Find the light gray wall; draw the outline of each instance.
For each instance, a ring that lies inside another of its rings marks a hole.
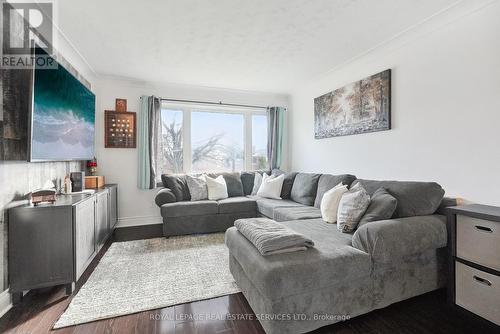
[[[500,141],[500,45],[499,41],[500,23],[500,2],[494,0],[486,7],[479,9],[460,7],[437,16],[387,43],[348,63],[296,88],[292,94],[292,104],[290,136],[291,170],[339,173],[352,173],[362,178],[408,180],[431,180],[439,182],[450,195],[460,196],[473,201],[500,206],[500,151],[499,147]],[[346,84],[389,68],[392,69],[392,130],[381,132],[316,140],[314,136],[313,99]]]

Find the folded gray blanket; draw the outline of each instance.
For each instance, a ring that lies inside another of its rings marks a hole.
[[[240,219],[235,221],[234,225],[258,250],[263,256],[281,253],[293,252],[294,251],[305,250],[309,247],[314,247],[314,242],[303,235],[298,233],[287,227],[270,219],[264,218],[249,218],[247,219]]]

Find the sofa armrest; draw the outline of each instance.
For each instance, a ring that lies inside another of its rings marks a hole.
[[[362,226],[354,233],[352,241],[352,246],[367,253],[369,253],[374,261],[386,263],[408,256],[416,254],[433,249],[445,247],[447,243],[446,217],[441,215],[427,215],[385,220],[368,223]]]
[[[155,202],[158,207],[161,207],[163,204],[176,202],[176,198],[172,191],[167,188],[163,188],[156,194],[155,198]]]

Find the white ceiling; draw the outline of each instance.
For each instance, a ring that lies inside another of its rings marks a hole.
[[[321,74],[372,48],[456,2],[455,0],[178,0],[58,0],[58,26],[98,74],[131,78],[139,80],[156,81],[259,91],[288,92],[300,82]]]

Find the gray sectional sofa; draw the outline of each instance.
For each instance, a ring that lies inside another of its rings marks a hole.
[[[285,173],[285,178],[281,194],[282,200],[263,198],[251,195],[254,183],[254,172],[245,172],[241,173],[231,173],[207,174],[213,177],[223,175],[227,183],[229,198],[216,201],[209,200],[195,201],[190,201],[190,195],[185,179],[185,175],[162,175],[161,188],[157,194],[155,200],[160,209],[163,220],[163,230],[166,237],[186,234],[220,232],[225,231],[232,226],[236,219],[263,216],[279,221],[320,218],[321,214],[319,207],[323,194],[334,186],[341,182],[350,185],[356,178],[352,175],[338,175],[303,173]],[[281,174],[283,171],[273,170],[273,174]],[[258,173],[269,172],[271,171],[258,171]]]
[[[452,199],[443,199],[444,191],[437,183],[363,180],[350,175],[339,175],[300,173],[287,173],[281,200],[267,199],[249,195],[253,186],[253,177],[241,175],[242,184],[246,176],[243,195],[220,201],[205,201],[201,203],[174,200],[171,189],[162,189],[156,199],[163,215],[165,235],[226,230],[226,242],[230,255],[230,270],[254,312],[263,317],[258,318],[267,333],[302,333],[383,307],[399,301],[443,287],[446,280],[446,256],[447,230],[443,207],[456,204]],[[397,199],[397,207],[392,219],[367,223],[351,234],[338,231],[335,224],[327,224],[321,218],[320,205],[323,194],[340,182],[351,186],[359,182],[371,196],[381,186]],[[312,239],[316,246],[306,251],[263,257],[251,243],[235,228],[231,226],[235,218],[249,217],[253,215],[269,217]],[[232,202],[234,210],[230,213],[225,212],[226,202]]]

